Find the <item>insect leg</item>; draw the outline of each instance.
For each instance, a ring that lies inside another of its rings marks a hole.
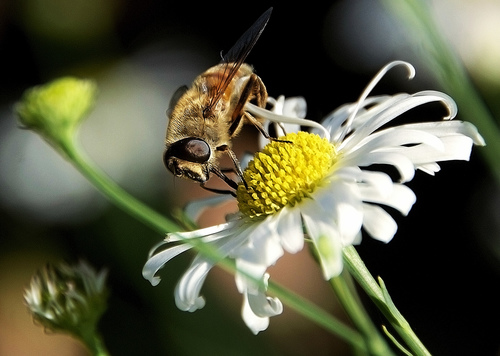
[[[286,143],[293,143],[290,141],[277,139],[269,135],[262,125],[254,116],[247,112],[245,112],[244,115],[248,121],[252,123],[267,140]]]
[[[233,162],[235,168],[234,171],[240,178],[243,182],[246,188],[248,188],[248,187],[245,180],[244,179],[242,170],[238,160],[234,152],[230,149],[228,145],[223,145],[218,147],[217,146],[217,150],[227,153]],[[220,171],[219,169],[220,174],[224,174]],[[217,175],[219,173],[213,172]]]
[[[264,107],[267,100],[267,91],[261,79],[254,73],[251,74],[243,89],[239,100],[234,110],[232,119],[233,121],[229,131],[230,135],[232,135],[236,132],[242,118],[245,117],[248,121],[254,125],[265,138],[273,141],[291,143],[290,141],[279,140],[269,135],[259,120],[258,120],[249,113],[243,110],[246,103],[251,100],[255,100],[258,106]]]
[[[224,173],[228,172],[237,174],[237,170],[234,168],[226,168],[222,169],[216,168],[212,168],[211,171],[224,181],[227,184],[231,187],[235,189],[237,189],[237,183],[232,180],[224,174]],[[235,197],[236,197],[236,193],[233,191],[213,188],[207,187],[204,182],[199,185],[204,189],[208,191],[220,194],[230,194]]]
[[[261,79],[254,73],[252,73],[249,78],[242,91],[239,99],[233,111],[232,117],[231,119],[232,123],[229,129],[229,135],[232,136],[238,132],[239,130],[241,120],[243,117],[243,111],[245,104],[249,101],[254,100],[259,107],[264,107],[267,100],[267,92],[263,83]]]
[[[219,189],[207,187],[206,188],[205,183],[200,183],[200,187],[208,191],[219,194],[230,194],[234,197],[236,197],[236,193],[234,191]]]

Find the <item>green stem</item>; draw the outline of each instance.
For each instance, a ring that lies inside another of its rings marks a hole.
[[[108,356],[109,354],[103,342],[101,337],[98,335],[97,334],[95,338],[96,352],[95,356]]]
[[[353,246],[344,248],[344,258],[345,266],[388,320],[402,339],[404,340],[406,344],[415,355],[429,356],[431,355],[413,331],[409,324],[395,306],[391,299],[383,281],[379,278],[379,283],[377,283],[368,270]]]
[[[357,295],[350,288],[343,275],[330,279],[330,283],[334,291],[350,318],[358,329],[363,334],[367,347],[371,354],[385,356],[394,355],[394,354],[387,344],[385,340],[381,335],[368,316],[367,312],[363,307]]]
[[[83,151],[77,149],[74,144],[75,140],[66,140],[61,146],[69,159],[82,174],[102,193],[112,202],[121,209],[133,216],[153,229],[163,234],[174,231],[180,231],[181,227],[174,222],[166,218],[157,212],[133,197],[110,179],[100,170],[94,165],[90,163],[88,159],[82,154]]]
[[[326,330],[336,335],[356,348],[365,352],[368,351],[362,336],[358,333],[323,310],[305,299],[289,291],[283,287],[275,283],[269,282],[268,291],[279,298],[282,302],[293,309],[302,316],[312,321]]]
[[[137,200],[112,181],[102,172],[89,162],[87,158],[74,146],[74,140],[68,139],[61,143],[59,147],[62,148],[67,157],[84,176],[102,193],[117,206],[155,230],[162,234],[182,230],[178,225]],[[285,304],[306,318],[359,349],[367,350],[361,335],[320,308],[283,287],[275,283],[269,283],[268,291],[279,298]],[[195,249],[207,257],[217,261],[220,266],[233,274],[236,270],[234,262],[228,259],[221,259],[219,252],[211,245],[202,243],[194,238],[184,242],[194,245]],[[262,283],[248,275],[246,277],[258,284]]]
[[[110,355],[105,346],[103,341],[99,334],[97,332],[87,335],[80,335],[80,338],[82,342],[86,345],[92,355],[97,356],[108,356]]]

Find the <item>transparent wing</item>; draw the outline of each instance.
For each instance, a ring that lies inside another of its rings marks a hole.
[[[236,73],[256,43],[268,22],[273,8],[271,7],[259,17],[253,25],[239,38],[235,44],[223,57],[221,63],[225,64],[223,75],[210,98],[209,103],[203,112],[204,118],[208,117],[224,93]]]

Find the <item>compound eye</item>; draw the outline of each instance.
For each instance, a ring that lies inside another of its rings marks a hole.
[[[196,138],[190,137],[178,141],[172,144],[169,148],[164,155],[164,161],[169,157],[176,157],[176,158],[195,163],[204,163],[208,161],[211,155],[211,151],[209,145],[203,140]]]

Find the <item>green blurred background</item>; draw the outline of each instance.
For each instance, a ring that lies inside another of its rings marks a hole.
[[[78,173],[35,134],[19,129],[11,108],[25,88],[65,75],[94,78],[101,89],[96,107],[81,129],[80,139],[86,151],[108,175],[135,196],[168,216],[189,201],[209,194],[190,182],[176,180],[163,168],[162,157],[168,100],[178,86],[191,83],[194,77],[219,61],[220,51],[227,50],[268,6],[275,6],[270,23],[248,59],[266,85],[270,95],[305,96],[310,119],[318,120],[342,103],[355,101],[376,70],[392,59],[408,60],[417,68],[417,78],[408,83],[402,70],[390,74],[376,89],[376,93],[413,92],[426,89],[440,89],[425,68],[425,53],[378,3],[368,0],[324,2],[319,5],[284,2],[175,2],[155,0],[1,0],[0,5],[0,355],[87,355],[78,343],[62,335],[47,335],[32,322],[21,297],[33,272],[47,262],[87,260],[96,268],[108,267],[111,299],[100,326],[107,345],[113,355],[350,355],[349,347],[286,308],[282,316],[274,317],[268,329],[255,337],[244,325],[240,316],[241,297],[234,286],[233,277],[218,269],[211,272],[203,290],[208,305],[195,313],[180,312],[174,305],[173,288],[192,257],[187,254],[170,262],[162,272],[162,283],[154,289],[140,274],[149,249],[162,237],[107,203]],[[417,193],[417,202],[407,218],[394,215],[400,227],[393,241],[385,246],[366,237],[358,250],[374,275],[382,275],[397,306],[430,351],[437,355],[495,355],[499,353],[499,277],[500,241],[498,215],[500,207],[499,190],[476,149],[470,162],[442,163],[443,171],[433,178],[419,172],[409,185]],[[433,12],[443,33],[457,50],[492,113],[500,118],[500,4],[496,1],[433,1]],[[271,271],[271,277],[339,316],[345,318],[307,251],[294,256],[284,256]],[[235,210],[232,203],[203,215],[199,225],[206,226],[224,221],[225,214]],[[237,154],[255,149],[256,132],[251,129],[234,142]],[[413,119],[436,119],[445,114],[444,109],[432,105],[415,111]],[[376,324],[384,322],[382,316],[367,302]]]

